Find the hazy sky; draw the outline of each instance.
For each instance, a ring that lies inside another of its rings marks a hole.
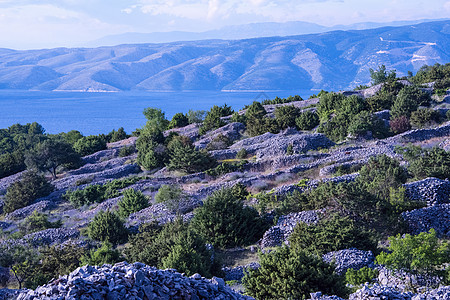
[[[107,35],[128,32],[153,32],[179,30],[186,31],[204,31],[237,24],[273,21],[279,22],[292,21],[306,21],[328,26],[361,22],[387,22],[399,20],[450,18],[450,0],[279,0],[275,1],[269,0],[0,0],[0,48],[13,48],[18,49],[81,45],[85,42],[97,39]]]

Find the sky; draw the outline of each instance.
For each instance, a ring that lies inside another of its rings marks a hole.
[[[143,33],[173,31],[190,31],[197,32],[220,28],[225,26],[259,22],[272,22],[305,21],[327,26],[365,22],[386,22],[406,20],[450,18],[450,0],[279,0],[275,1],[271,0],[0,0],[0,48],[28,49],[81,46],[87,42],[109,35],[131,32]]]

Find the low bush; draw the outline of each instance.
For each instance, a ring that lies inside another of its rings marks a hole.
[[[289,127],[296,127],[296,119],[299,115],[300,113],[300,109],[292,105],[285,105],[287,106],[282,106],[276,107],[274,112],[275,116],[275,119],[280,129],[285,129]]]
[[[124,218],[128,217],[132,213],[137,212],[143,209],[148,207],[149,205],[148,199],[147,199],[142,192],[134,189],[128,189],[123,192],[123,198],[118,204],[118,208],[119,206],[118,212],[119,216]]]
[[[117,249],[113,249],[112,244],[107,242],[103,242],[101,246],[97,249],[92,249],[87,253],[84,254],[81,258],[80,265],[100,266],[104,264],[114,264],[118,262],[123,261],[124,259],[121,254]]]
[[[155,196],[155,199],[156,203],[163,203],[165,204],[167,208],[173,211],[179,212],[179,209],[181,201],[186,198],[186,194],[183,191],[180,186],[176,185],[162,185]]]
[[[244,166],[248,163],[246,160],[242,160],[238,162],[230,162],[232,163],[225,162],[220,164],[216,167],[212,169],[207,170],[206,173],[207,174],[214,177],[220,176],[231,172],[235,172],[239,171],[240,172],[244,171]]]
[[[82,156],[86,156],[102,150],[106,150],[106,137],[101,135],[97,136],[92,135],[90,136],[82,137],[81,139],[77,140],[73,146],[73,149]]]
[[[300,113],[300,115],[296,118],[295,122],[297,126],[298,129],[303,130],[311,130],[317,126],[318,126],[320,122],[318,114],[314,112],[308,111],[307,111]]]
[[[207,146],[206,148],[208,151],[219,150],[225,149],[233,144],[233,143],[228,137],[221,134],[220,134],[212,140]]]
[[[19,229],[25,234],[40,231],[51,228],[57,228],[61,227],[62,224],[60,220],[59,221],[51,222],[48,220],[48,216],[42,213],[37,212],[39,211],[34,211],[31,215],[26,218],[19,226]]]
[[[248,153],[246,149],[245,148],[241,148],[237,153],[236,155],[236,159],[246,159],[248,155]]]
[[[432,109],[426,108],[422,109],[420,109],[411,113],[411,116],[410,121],[411,125],[417,128],[422,128],[428,126],[434,125],[439,123],[441,118],[440,113]]]
[[[108,210],[109,211],[100,211],[88,225],[88,235],[91,239],[100,241],[105,242],[105,241],[115,245],[125,242],[127,238],[128,234],[128,230],[124,226],[123,222],[117,214]]]
[[[436,177],[442,179],[450,178],[450,153],[439,147],[434,147],[430,149],[424,149],[417,146],[410,146],[406,147],[401,147],[397,148],[397,151],[402,154],[409,163],[408,171],[410,172],[415,179],[421,179],[429,177]]]
[[[135,147],[133,146],[124,146],[126,147],[122,147],[119,151],[119,157],[124,157],[129,156],[135,153],[136,151]]]
[[[378,276],[379,272],[377,269],[373,269],[366,266],[358,270],[355,270],[351,268],[346,271],[345,278],[346,282],[353,285],[359,285],[363,284],[367,282],[370,283]]]
[[[259,253],[261,268],[248,270],[243,279],[243,283],[247,294],[258,299],[305,299],[310,297],[310,293],[320,291],[326,294],[344,297],[348,294],[343,277],[337,275],[334,271],[334,266],[325,263],[322,258],[312,255],[300,250],[283,246],[267,254]]]
[[[187,126],[188,124],[189,126],[189,120],[187,116],[182,113],[176,113],[172,118],[168,126],[168,129],[178,128]]]

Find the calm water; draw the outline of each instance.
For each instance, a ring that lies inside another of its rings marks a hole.
[[[186,113],[189,109],[200,110],[207,110],[213,105],[221,105],[225,103],[237,110],[256,99],[260,101],[268,98],[272,99],[277,96],[282,97],[298,94],[305,99],[313,93],[309,91],[273,91],[261,93],[257,92],[216,92],[206,91],[184,92],[130,92],[108,93],[68,92],[48,92],[0,90],[0,128],[5,128],[16,123],[24,124],[35,121],[43,125],[47,133],[53,133],[66,132],[73,129],[79,130],[85,135],[105,133],[123,126],[128,134],[145,124],[145,118],[141,112],[147,107],[154,107],[162,109],[169,120],[177,112]]]

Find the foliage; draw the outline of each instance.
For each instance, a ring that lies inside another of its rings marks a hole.
[[[433,228],[428,232],[423,232],[415,236],[409,234],[393,236],[389,237],[389,253],[385,252],[380,253],[376,258],[377,263],[384,265],[391,269],[401,269],[416,274],[440,275],[442,272],[442,265],[450,262],[450,243],[447,241],[439,241]]]
[[[411,129],[411,126],[409,121],[407,117],[405,116],[400,116],[396,118],[394,118],[389,122],[391,131],[395,134],[397,134],[405,132]]]
[[[261,268],[248,270],[243,279],[243,283],[247,294],[258,299],[305,299],[309,298],[311,292],[321,291],[325,294],[334,295],[345,297],[347,293],[343,278],[334,273],[334,266],[327,264],[319,257],[308,254],[304,251],[283,246],[267,254],[259,253]]]
[[[106,137],[101,135],[98,136],[92,135],[88,136],[83,137],[74,143],[76,144],[73,145],[73,149],[82,156],[86,156],[102,150],[106,149]]]
[[[187,114],[186,116],[187,116],[189,124],[198,123],[204,122],[203,121],[206,114],[206,111],[202,110],[194,110],[190,109]]]
[[[133,189],[128,189],[123,192],[123,198],[118,204],[118,208],[119,206],[118,212],[119,216],[124,218],[128,217],[132,213],[137,212],[149,206],[148,200],[141,191]]]
[[[411,78],[412,81],[417,84],[429,83],[430,82],[435,82],[434,87],[440,89],[446,89],[450,88],[450,63],[443,65],[437,63],[433,66],[423,65],[416,74],[416,75]]]
[[[293,145],[291,144],[289,144],[286,149],[286,155],[293,155],[294,153]]]
[[[31,171],[27,171],[29,172],[24,173],[20,180],[14,182],[8,187],[3,208],[6,213],[9,213],[29,205],[38,198],[46,196],[50,194],[55,188],[42,176],[38,175]]]
[[[206,148],[208,151],[219,150],[225,149],[233,144],[233,142],[226,136],[222,134],[219,134],[208,144]]]
[[[353,117],[348,127],[348,133],[356,137],[365,135],[367,132],[371,132],[373,137],[381,139],[388,137],[388,129],[382,120],[368,111],[363,111]]]
[[[88,225],[88,237],[94,240],[106,241],[114,245],[121,243],[126,241],[128,233],[127,229],[124,226],[123,222],[117,214],[108,210],[106,211],[100,211]]]
[[[61,227],[62,224],[60,220],[59,220],[55,222],[51,222],[48,220],[48,216],[35,210],[32,214],[25,219],[19,226],[20,230],[24,233],[26,234],[30,233],[44,230],[50,228],[57,228]]]
[[[120,127],[116,132],[114,129],[109,133],[108,134],[106,140],[111,143],[123,140],[128,138],[130,136],[128,135],[127,135],[123,127]]]
[[[248,153],[246,149],[245,148],[241,148],[236,154],[236,159],[243,159],[247,158]]]
[[[378,198],[387,199],[389,198],[389,188],[397,188],[406,182],[408,175],[406,169],[400,166],[398,161],[385,155],[380,155],[375,157],[371,157],[366,165],[360,170],[360,174],[357,179],[357,183],[363,187],[371,194]]]
[[[83,137],[83,136],[80,131],[76,130],[72,130],[68,132],[67,133],[63,132],[58,135],[62,138],[62,139],[68,143],[73,146],[77,141]]]
[[[130,237],[129,245],[125,250],[125,254],[130,262],[138,261],[153,266],[160,268],[175,268],[180,272],[184,272],[189,276],[195,273],[199,273],[207,277],[220,272],[216,259],[212,257],[212,253],[206,246],[206,241],[199,235],[193,231],[180,218],[161,227],[156,223],[147,223],[142,225],[139,229],[139,233]]]
[[[358,270],[355,270],[351,268],[346,271],[345,278],[346,282],[353,285],[359,285],[363,284],[367,282],[372,282],[374,278],[378,277],[379,273],[377,269],[373,269],[366,266]]]
[[[421,90],[415,86],[404,86],[400,91],[395,99],[391,108],[391,114],[392,118],[396,118],[400,116],[405,116],[409,118],[412,112],[416,110],[420,106],[429,106],[431,99],[429,94]]]
[[[155,199],[156,203],[164,203],[167,207],[169,209],[178,213],[181,201],[186,198],[186,194],[183,191],[180,186],[176,185],[162,185],[155,196]]]
[[[397,188],[389,187],[389,203],[391,214],[398,215],[406,211],[411,211],[426,206],[425,202],[409,200],[406,196],[405,191],[405,187],[401,186]]]
[[[232,188],[225,188],[215,192],[206,199],[203,206],[197,209],[191,222],[193,228],[209,242],[218,247],[222,248],[247,245],[253,243],[261,237],[266,227],[265,223],[259,216],[256,210],[250,207],[244,206],[243,199],[235,197],[235,193]]]
[[[231,122],[237,122],[241,123],[246,124],[247,120],[245,114],[239,114],[239,112],[234,112],[232,115],[231,120],[230,118]]]
[[[318,94],[313,94],[309,96],[309,99],[318,98],[320,98],[326,94],[330,93],[322,89]]]
[[[2,154],[0,156],[0,178],[6,177],[22,171],[26,169],[26,166],[24,162],[24,157],[23,152],[19,151],[14,151],[14,152]]]
[[[146,129],[152,131],[158,131],[162,132],[167,129],[169,122],[165,117],[165,114],[161,109],[149,107],[144,109],[143,113],[147,120],[145,127],[144,125],[144,130]]]
[[[221,117],[224,117],[233,114],[233,110],[228,106],[225,103],[224,105],[219,107],[220,106],[214,105],[206,114],[206,116],[203,122],[203,125],[199,130],[200,135],[203,135],[208,131],[219,128],[225,125],[225,122],[221,120]]]
[[[366,101],[371,112],[375,112],[387,109],[391,109],[392,106],[396,97],[399,92],[403,87],[401,83],[397,81],[389,81],[385,82],[380,91],[379,91],[373,96],[366,99]]]
[[[426,108],[422,109],[418,109],[418,110],[411,113],[411,116],[410,121],[411,125],[417,128],[421,128],[439,123],[441,117],[439,112],[432,109]]]
[[[130,146],[126,146],[122,147],[119,151],[119,157],[124,157],[129,156],[135,153],[136,151],[136,150],[135,146],[131,145]]]
[[[342,102],[345,97],[343,94],[333,93],[327,93],[320,97],[319,102],[317,108],[317,113],[320,119],[320,120],[325,121],[323,120],[328,120],[330,115],[335,112],[335,110],[339,108],[340,107]]]
[[[121,253],[117,249],[113,249],[112,244],[107,242],[103,242],[101,246],[97,249],[91,249],[89,253],[84,254],[81,258],[80,265],[100,266],[104,264],[114,264],[123,260]]]
[[[277,97],[273,99],[272,100],[268,99],[261,101],[262,105],[267,105],[282,104],[299,101],[300,101],[304,100],[298,95],[294,95],[296,96],[290,96],[286,98],[281,98]]]
[[[388,81],[394,81],[396,78],[396,73],[394,69],[389,72],[386,71],[386,67],[384,64],[380,66],[379,65],[378,70],[374,70],[371,68],[369,69],[371,78],[372,80],[372,85],[376,85]]]
[[[248,105],[245,115],[246,119],[246,123],[247,133],[252,136],[256,136],[268,132],[277,133],[279,130],[278,125],[275,119],[273,119],[266,117],[267,112],[266,111],[260,102],[254,101],[249,107]]]
[[[321,219],[317,224],[308,225],[302,222],[298,223],[289,239],[291,247],[304,250],[317,255],[322,255],[329,252],[334,251],[351,248],[356,248],[364,250],[376,250],[377,244],[376,235],[362,226],[356,224],[353,220],[348,217],[342,217],[335,214],[330,217]]]
[[[429,177],[434,177],[442,179],[450,178],[450,153],[439,147],[434,147],[430,149],[425,149],[412,145],[407,147],[401,147],[397,148],[397,151],[402,154],[409,163],[408,171],[410,172],[415,179],[421,179]]]
[[[164,145],[164,137],[161,131],[157,129],[144,128],[141,132],[136,142],[136,149],[138,153],[137,160],[138,164],[145,169],[150,170],[161,167],[163,166],[167,159],[166,151],[166,147]]]
[[[35,249],[19,244],[12,245],[8,246],[5,244],[0,246],[0,266],[10,269],[19,284],[19,290],[23,287],[30,288],[35,288],[42,281],[40,277],[36,276],[36,269],[38,265],[39,261],[38,253]],[[38,281],[38,284],[35,283]]]
[[[275,119],[280,129],[285,129],[289,127],[295,127],[296,125],[296,119],[299,115],[300,113],[300,109],[292,105],[288,105],[284,106],[280,106],[276,107],[274,112],[275,116]]]
[[[211,168],[216,164],[216,160],[210,156],[208,152],[202,150],[198,152],[189,140],[189,143],[184,142],[180,139],[175,138],[169,143],[168,148],[170,157],[167,166],[169,170],[177,170],[182,171],[188,173],[192,173],[201,172]]]
[[[168,125],[168,129],[178,128],[187,126],[188,124],[189,126],[189,120],[187,116],[185,114],[181,113],[176,113],[172,118],[172,119]]]
[[[296,119],[295,122],[297,126],[298,129],[303,130],[311,130],[316,127],[319,123],[320,122],[318,114],[316,112],[306,111],[301,113],[300,114]]]
[[[25,156],[25,163],[28,169],[39,171],[47,171],[52,175],[53,179],[56,179],[57,169],[62,166],[77,167],[81,166],[81,159],[80,154],[77,153],[70,144],[60,140],[52,139],[48,139],[36,145],[34,149],[27,152]]]
[[[224,162],[215,167],[215,168],[207,170],[206,173],[207,174],[214,177],[220,176],[228,173],[235,172],[242,172],[244,171],[244,167],[248,162],[245,160],[240,160],[242,161],[227,163],[229,162]]]

